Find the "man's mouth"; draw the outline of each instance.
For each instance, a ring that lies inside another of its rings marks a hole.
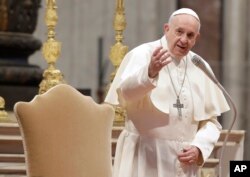
[[[176,45],[183,50],[187,49],[186,48],[186,47],[180,45]]]

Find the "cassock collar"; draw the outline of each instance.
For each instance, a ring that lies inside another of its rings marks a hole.
[[[194,107],[193,115],[195,120],[205,120],[210,118],[214,116],[220,116],[224,112],[229,110],[229,107],[225,98],[222,92],[217,85],[208,78],[203,71],[202,71],[192,63],[191,58],[196,54],[190,51],[185,57],[187,64],[187,76],[190,86],[193,102],[193,109]],[[157,85],[159,86],[152,90],[150,96],[152,102],[156,108],[165,113],[169,114],[169,107],[171,103],[169,103],[169,96],[166,94],[161,94],[164,92],[170,93],[171,91],[168,86],[164,83],[169,79],[168,73],[163,70],[159,73],[159,78],[166,78],[163,80],[159,79]],[[166,49],[168,49],[167,41],[164,35],[160,40],[161,45]]]

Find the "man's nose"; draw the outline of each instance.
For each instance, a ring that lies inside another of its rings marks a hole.
[[[181,38],[181,42],[183,43],[187,43],[188,41],[188,37],[186,35],[182,35]]]

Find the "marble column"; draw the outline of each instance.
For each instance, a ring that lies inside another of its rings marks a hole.
[[[238,1],[232,0],[224,1],[224,10],[223,27],[224,31],[223,40],[223,72],[224,70],[223,78],[224,84],[229,93],[232,97],[236,105],[238,114],[237,120],[234,126],[235,129],[240,129],[244,127],[244,118],[246,117],[245,100],[244,102],[245,97],[246,71],[246,65],[245,61],[247,56],[246,55],[247,48],[246,43],[247,33],[246,28],[247,30],[247,0],[242,0]],[[229,127],[231,120],[231,116],[225,116],[223,122],[225,128]]]
[[[247,122],[249,114],[249,104],[247,105],[247,87],[247,83],[249,79],[247,76],[247,52],[249,48],[247,41],[249,28],[249,26],[247,31],[247,27],[248,7],[248,0],[241,0],[237,1],[233,0],[224,1],[224,7],[223,30],[224,28],[223,35],[223,83],[226,89],[233,99],[237,109],[237,118],[235,123],[232,129],[243,129],[247,130],[249,128]],[[223,128],[228,129],[232,122],[233,114],[232,110],[224,115],[223,120]],[[246,138],[245,149],[246,151],[248,145],[247,145],[250,140],[248,136]]]

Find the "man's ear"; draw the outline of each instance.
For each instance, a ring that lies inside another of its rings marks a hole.
[[[200,33],[198,33],[196,37],[196,43],[200,38]]]
[[[166,23],[164,25],[164,33],[169,31],[169,25],[170,24]]]

